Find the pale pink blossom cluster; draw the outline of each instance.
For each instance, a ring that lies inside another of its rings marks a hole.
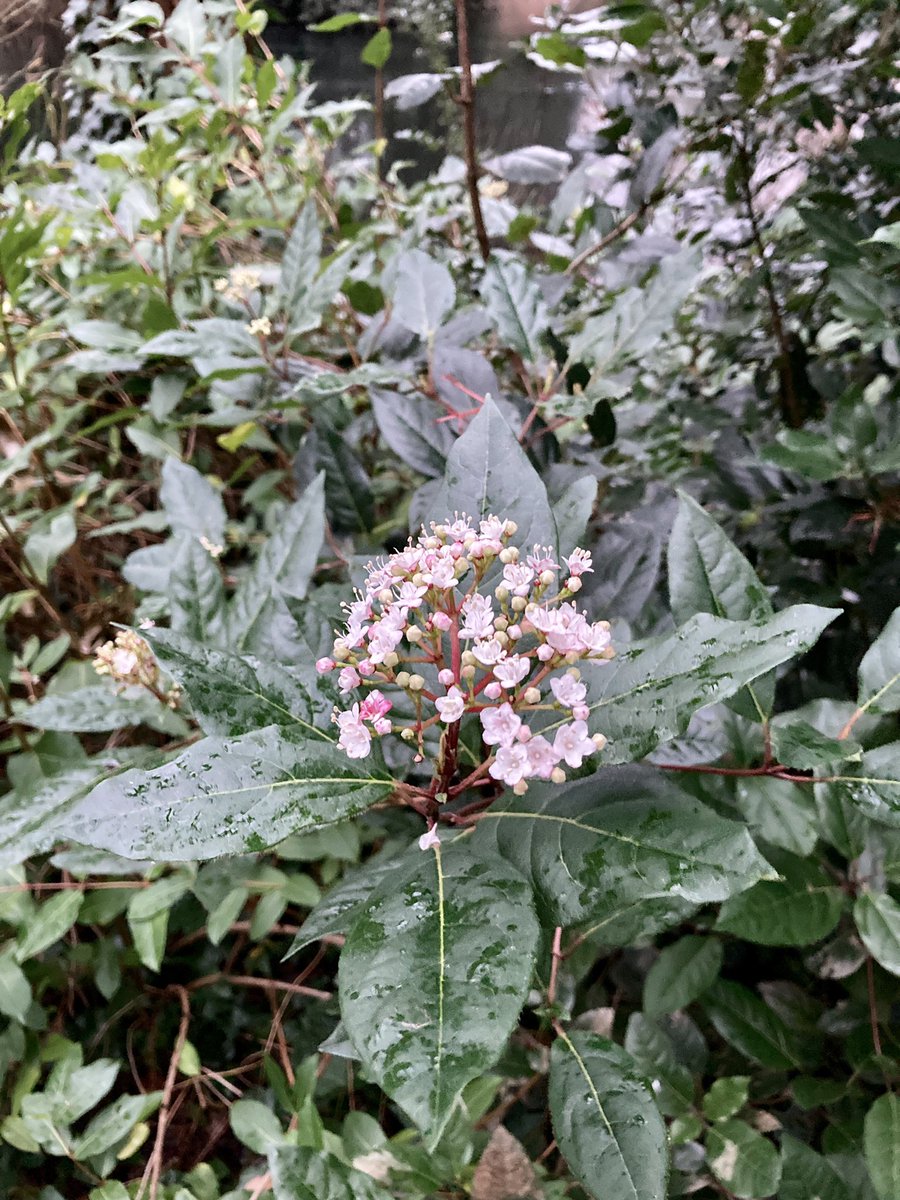
[[[444,727],[438,769],[446,768],[449,738],[455,754],[460,722],[468,715],[480,722],[485,761],[458,787],[486,774],[522,793],[531,778],[565,780],[564,766],[574,770],[606,743],[602,734],[589,734],[586,689],[576,663],[603,663],[613,656],[608,622],[591,622],[571,599],[581,588],[583,575],[592,571],[591,553],[577,548],[559,564],[550,548],[535,546],[528,552],[509,544],[517,525],[491,515],[476,524],[457,513],[452,521],[433,525],[401,550],[369,566],[364,587],[346,607],[347,623],[335,640],[332,655],[316,662],[320,674],[337,670],[339,691],[353,701],[347,709],[334,712],[339,747],[351,758],[363,758],[370,753],[372,739],[392,732],[417,745],[417,759],[424,758],[424,732],[432,726]],[[382,688],[402,689],[410,699],[417,717],[409,724],[391,720],[392,703]],[[545,732],[534,732],[527,721],[538,716]]]

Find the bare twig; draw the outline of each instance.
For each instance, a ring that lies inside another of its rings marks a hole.
[[[456,12],[458,57],[461,74],[459,95],[456,99],[462,110],[467,183],[478,245],[483,259],[487,261],[490,255],[490,245],[482,210],[478,184],[479,170],[478,166],[475,113],[475,101],[468,36],[468,20],[465,0],[456,0]]]
[[[181,1017],[177,1036],[170,1059],[157,1121],[154,1145],[143,1180],[137,1194],[137,1200],[141,1200],[148,1182],[150,1200],[157,1200],[159,1185],[163,1164],[165,1138],[178,1069],[178,1063],[184,1048],[191,1017],[189,996],[187,990],[179,985],[174,985],[172,990],[178,995],[181,1008]]]

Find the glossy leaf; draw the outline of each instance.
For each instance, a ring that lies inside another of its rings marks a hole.
[[[211,648],[168,630],[153,629],[145,632],[160,662],[183,689],[204,732],[212,736],[236,736],[271,725],[278,725],[300,737],[331,743],[335,740],[329,723],[334,699],[327,688],[321,688],[309,669],[278,667],[248,660],[230,652]]]
[[[556,528],[543,483],[524,453],[498,407],[488,400],[454,445],[448,456],[445,475],[434,505],[435,519],[442,520],[459,510],[478,520],[492,514],[515,520],[518,526],[516,541],[525,546],[539,544],[555,548],[557,540]]]
[[[95,733],[146,725],[150,728],[176,735],[185,733],[185,726],[182,719],[145,688],[134,686],[118,692],[102,684],[64,693],[46,695],[33,704],[20,710],[19,719],[24,725],[60,732]]]
[[[900,707],[900,607],[894,612],[879,636],[871,645],[862,660],[859,670],[859,706],[867,711],[878,714],[894,712]]]
[[[810,1043],[809,1039],[791,1028],[768,1006],[753,993],[739,984],[720,979],[704,996],[703,1005],[709,1018],[721,1036],[745,1056],[763,1066],[776,1070],[802,1068],[816,1059],[817,1047]]]
[[[868,951],[878,963],[892,974],[900,976],[900,905],[891,897],[884,893],[865,892],[856,900],[853,913],[859,934]]]
[[[864,1128],[864,1143],[865,1157],[872,1183],[880,1200],[895,1200],[900,1174],[900,1098],[892,1093],[886,1093],[877,1099],[866,1114]]]
[[[683,733],[694,711],[735,694],[745,684],[809,648],[840,611],[801,604],[784,610],[765,623],[733,622],[699,613],[670,635],[649,641],[609,663],[592,667],[588,676],[592,727],[604,733],[610,742],[603,755],[605,763],[622,763],[642,757],[658,745]]]
[[[393,313],[396,319],[409,330],[425,340],[432,338],[452,309],[455,301],[456,291],[451,275],[445,266],[420,250],[407,250],[398,259],[394,284]]]
[[[596,1200],[664,1200],[668,1167],[665,1128],[649,1088],[629,1056],[617,1045],[596,1035],[577,1031],[558,1036],[552,1046],[549,1088],[550,1107],[556,1141],[573,1174]]]
[[[793,1136],[784,1135],[781,1142],[782,1158],[782,1176],[778,1195],[780,1200],[809,1200],[810,1196],[815,1196],[823,1200],[856,1200],[854,1193],[829,1160]]]
[[[548,310],[540,288],[529,272],[525,264],[512,256],[498,253],[493,256],[485,271],[481,287],[481,293],[489,314],[503,340],[529,362],[537,362],[541,356],[540,340],[548,325]]]
[[[196,469],[174,457],[170,457],[163,463],[160,500],[168,516],[173,533],[186,535],[199,541],[202,536],[214,545],[223,546],[225,541],[226,511],[219,491]]]
[[[312,1150],[306,1147],[282,1146],[268,1151],[268,1161],[276,1200],[389,1200],[391,1194],[378,1185],[371,1176],[353,1168],[327,1152]]]
[[[702,903],[719,901],[752,885],[771,871],[742,825],[723,819],[698,802],[659,782],[650,771],[609,771],[565,786],[533,784],[526,795],[500,811],[493,807],[480,821],[485,828],[497,824],[500,850],[532,877],[538,903],[548,925],[589,929],[610,944],[627,944],[677,923]]]
[[[233,644],[238,648],[250,653],[263,653],[267,650],[271,624],[276,614],[279,593],[302,598],[306,593],[324,537],[324,476],[319,476],[307,489],[299,500],[286,509],[281,516],[276,529],[264,546],[248,574],[241,582],[233,599],[229,615]]]
[[[386,798],[394,785],[388,775],[372,761],[359,765],[325,742],[298,741],[274,726],[233,739],[203,739],[166,764],[151,771],[131,770],[102,782],[59,821],[55,835],[132,858],[171,861],[197,860],[261,850],[300,830],[317,828],[345,819]]]
[[[441,477],[445,469],[446,459],[455,439],[448,423],[439,423],[439,419],[446,414],[442,408],[424,396],[372,389],[371,394],[373,412],[381,434],[389,448],[405,462],[428,478]]]
[[[837,926],[843,907],[843,894],[823,869],[812,863],[790,856],[779,856],[773,861],[783,879],[774,881],[763,881],[737,896],[731,898],[722,906],[716,924],[717,928],[757,944],[776,946],[806,946],[823,939]]]
[[[644,983],[643,1002],[644,1011],[651,1015],[677,1011],[696,1000],[717,978],[722,965],[723,953],[721,942],[714,937],[686,936],[662,950],[658,958],[648,972]]]
[[[339,983],[342,1016],[350,1037],[372,1077],[421,1129],[431,1145],[437,1145],[465,1085],[488,1069],[499,1055],[517,1019],[529,987],[538,933],[527,886],[514,869],[498,857],[476,857],[465,842],[427,850],[402,879],[389,878],[362,910],[350,930],[340,958]]]
[[[737,1120],[728,1120],[715,1125],[708,1132],[706,1142],[709,1165],[714,1175],[728,1190],[730,1194],[743,1200],[752,1200],[773,1195],[777,1191],[781,1176],[781,1163],[778,1151],[774,1144],[744,1122]]]

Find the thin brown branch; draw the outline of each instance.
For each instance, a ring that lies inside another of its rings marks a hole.
[[[490,255],[490,244],[484,220],[478,184],[479,176],[475,112],[475,101],[468,33],[468,19],[465,0],[456,0],[455,7],[456,13],[458,57],[461,74],[459,95],[456,99],[462,110],[463,120],[464,154],[466,165],[467,184],[477,240],[482,257],[486,263]]]
[[[178,1065],[187,1037],[191,1016],[189,995],[186,989],[179,985],[174,985],[172,990],[178,997],[181,1008],[181,1017],[177,1036],[170,1059],[157,1121],[154,1145],[143,1180],[137,1194],[137,1200],[141,1200],[148,1181],[150,1200],[157,1200],[163,1164],[165,1138],[177,1075]]]

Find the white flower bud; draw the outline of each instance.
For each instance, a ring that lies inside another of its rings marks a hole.
[[[471,651],[465,650],[461,656],[461,661],[463,666],[475,666],[478,661],[475,656]]]
[[[579,660],[579,654],[575,651],[569,651],[565,656],[565,661],[570,664],[573,664]]]
[[[603,750],[607,743],[607,739],[602,733],[597,733],[591,736],[594,743],[598,750]]]
[[[526,704],[533,705],[539,703],[541,698],[541,691],[536,687],[528,687],[524,693],[524,699]]]
[[[520,796],[525,794],[528,789],[528,784],[526,780],[522,779],[517,782],[512,789],[515,794]]]
[[[576,576],[571,576],[567,581],[566,586],[567,590],[571,592],[576,593],[582,589],[582,583],[580,578]]]
[[[424,635],[422,629],[417,626],[410,626],[406,632],[406,637],[408,642],[415,644],[421,641]]]
[[[460,674],[463,679],[473,679],[477,672],[476,666],[471,664],[462,667]]]
[[[500,632],[506,631],[508,627],[508,622],[506,618],[502,616],[498,616],[493,623],[494,629]]]
[[[556,784],[561,784],[565,782],[567,777],[565,771],[559,767],[555,767],[552,771],[550,777],[551,781]]]
[[[551,585],[555,579],[555,575],[552,570],[546,569],[540,575],[540,583],[545,586]]]
[[[526,609],[527,601],[525,597],[517,596],[513,596],[511,602],[512,609],[517,612],[522,612]]]
[[[421,572],[416,572],[412,577],[412,583],[417,587],[423,586],[425,582],[424,578]]]
[[[392,592],[390,589],[386,588],[379,593],[378,598],[382,605],[388,605],[392,603],[394,597]]]
[[[415,739],[415,732],[413,728],[409,727],[403,727],[400,732],[400,737],[406,741],[411,741]]]
[[[504,583],[496,587],[494,591],[494,595],[500,602],[504,602],[508,599],[510,594],[509,589]]]
[[[393,668],[397,666],[400,660],[399,655],[395,652],[392,651],[385,655],[383,662],[385,667],[389,668]]]
[[[509,644],[510,640],[507,634],[501,630],[494,635],[494,640],[498,642],[501,646],[505,647]]]
[[[566,674],[567,674],[577,681],[581,679],[581,674],[580,670],[576,667],[572,667],[567,670]]]
[[[344,661],[350,657],[350,653],[349,649],[344,642],[336,641],[333,650],[333,657],[339,661]]]
[[[425,682],[424,677],[418,674],[414,674],[410,676],[408,686],[411,691],[415,692],[420,691],[424,688]]]
[[[514,536],[518,529],[517,523],[511,520],[506,520],[504,528],[505,534],[510,537]]]
[[[519,558],[519,550],[515,547],[506,547],[500,552],[499,557],[500,561],[504,564],[512,564],[517,562]]]
[[[408,687],[410,679],[410,673],[406,671],[401,671],[396,676],[395,682],[400,687],[404,689]]]

